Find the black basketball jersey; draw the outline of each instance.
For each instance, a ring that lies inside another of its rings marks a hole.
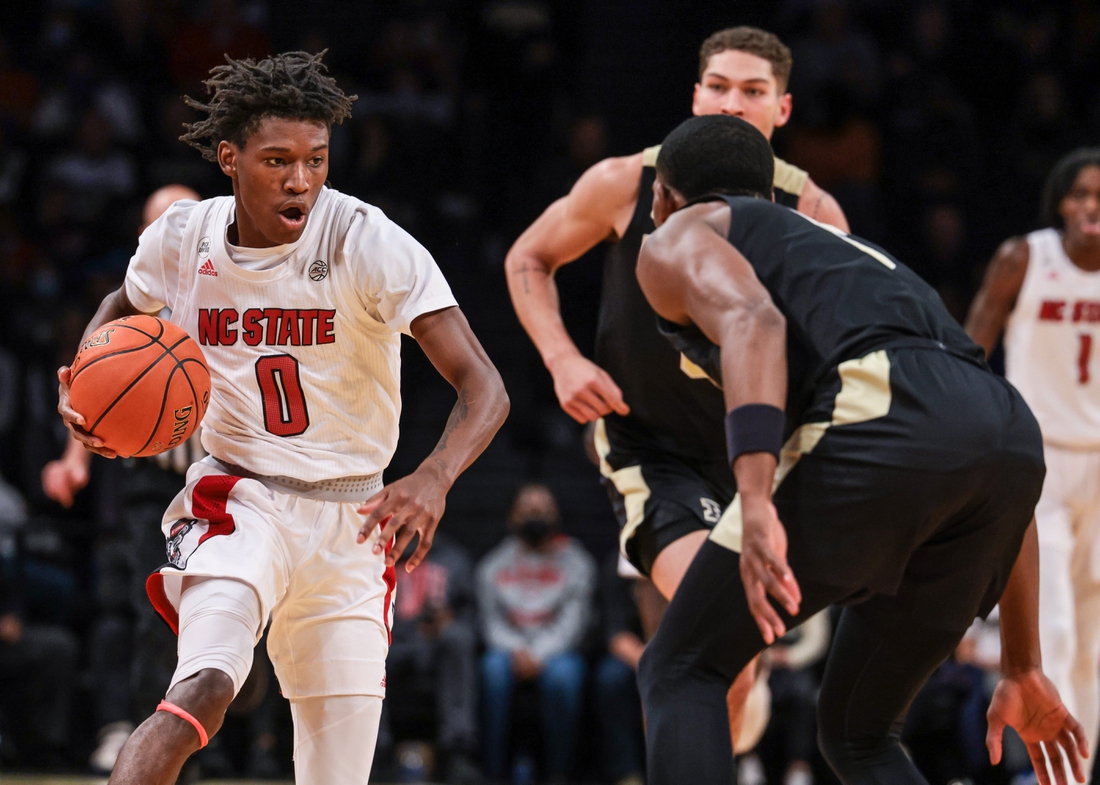
[[[645,237],[656,229],[651,216],[655,165],[660,145],[643,151],[643,169],[635,212],[621,240],[610,249],[605,264],[594,359],[619,385],[632,412],[625,417],[613,413],[603,418],[612,446],[621,450],[668,453],[692,460],[708,461],[724,450],[724,403],[720,390],[701,372],[674,350],[656,328],[656,317],[641,291],[636,276],[637,257]],[[795,208],[808,177],[806,172],[776,158],[773,184],[776,202]]]
[[[715,197],[727,203],[732,213],[728,241],[746,258],[787,323],[788,392],[788,425],[798,424],[813,400],[815,389],[841,363],[890,346],[936,346],[965,359],[984,365],[984,354],[948,312],[938,294],[916,274],[880,248],[769,201],[748,197]],[[721,380],[719,349],[693,325],[680,326],[659,319],[661,330],[674,347],[715,380]]]

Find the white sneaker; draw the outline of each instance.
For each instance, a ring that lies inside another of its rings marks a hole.
[[[102,774],[109,774],[112,770],[122,747],[134,730],[134,725],[127,721],[121,721],[109,724],[100,729],[98,746],[90,757],[90,766],[94,772]]]

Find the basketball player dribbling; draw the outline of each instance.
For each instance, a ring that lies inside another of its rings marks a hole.
[[[1018,388],[1040,423],[1047,473],[1036,513],[1040,560],[1040,635],[1046,671],[1094,744],[1100,731],[1100,378],[1095,354],[1100,336],[1100,148],[1075,150],[1056,164],[1043,191],[1042,221],[1048,227],[1004,242],[993,258],[965,323],[970,337],[991,354],[1003,330],[1006,377]]]
[[[169,562],[147,582],[151,601],[179,634],[179,663],[165,700],[125,743],[109,782],[120,785],[170,785],[184,762],[219,729],[226,709],[249,672],[254,647],[270,618],[269,653],[294,719],[296,781],[307,785],[367,783],[382,707],[396,560],[417,534],[420,541],[407,569],[419,565],[429,548],[451,484],[487,445],[507,414],[508,400],[499,375],[476,340],[431,255],[376,208],[326,187],[330,127],[350,115],[351,101],[326,74],[320,56],[297,52],[257,61],[231,61],[212,70],[210,103],[188,102],[205,115],[182,136],[233,180],[233,197],[178,202],[143,233],[122,288],[105,298],[86,332],[120,316],[171,309],[172,319],[202,345],[211,373],[213,390],[202,431],[208,457],[190,468],[187,485],[164,515]],[[413,336],[459,396],[435,451],[411,474],[383,487],[381,474],[395,450],[400,409],[399,356],[401,333]],[[76,439],[91,449],[113,458],[68,404],[69,369],[61,368],[59,410]]]
[[[505,260],[509,290],[516,313],[550,372],[561,407],[579,422],[596,422],[595,439],[604,481],[620,519],[620,547],[633,566],[650,579],[666,599],[671,598],[691,560],[736,490],[729,466],[712,456],[722,453],[722,394],[699,374],[690,379],[681,372],[681,358],[656,331],[654,315],[638,288],[634,267],[644,236],[654,229],[651,213],[654,166],[659,146],[631,156],[605,159],[585,172],[568,195],[553,203],[516,241]],[[792,64],[790,51],[774,34],[751,27],[737,27],[713,33],[700,47],[700,81],[695,85],[692,104],[693,115],[725,114],[744,118],[768,138],[791,117],[792,99],[786,88]],[[583,356],[570,338],[561,319],[553,273],[607,239],[613,242],[606,261],[594,363]],[[777,158],[774,184],[777,201],[845,231],[849,228],[839,204],[801,171]],[[731,732],[738,736],[740,704],[751,685],[749,673],[730,694]]]
[[[843,605],[817,703],[819,746],[844,785],[928,785],[899,742],[903,718],[922,683],[954,650],[976,615],[986,616],[1000,600],[1002,643],[1001,679],[991,700],[987,740],[993,764],[999,761],[1003,728],[1012,725],[1026,744],[1040,783],[1067,782],[1067,770],[1084,782],[1085,734],[1043,673],[1038,636],[1038,544],[1032,515],[1042,487],[1044,468],[1039,425],[1016,389],[994,374],[932,288],[883,250],[776,204],[770,199],[774,164],[769,143],[756,129],[738,118],[712,116],[689,119],[665,138],[657,165],[653,210],[658,228],[641,249],[636,274],[669,342],[724,389],[726,457],[736,477],[739,492],[694,558],[639,665],[639,685],[646,713],[647,781],[653,785],[730,782],[732,766],[724,695],[746,664],[787,629],[832,604]]]

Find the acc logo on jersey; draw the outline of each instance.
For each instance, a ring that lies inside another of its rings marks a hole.
[[[317,260],[312,263],[308,272],[310,278],[314,281],[319,281],[324,279],[328,274],[328,266],[326,262],[322,260]]]
[[[720,520],[722,513],[722,507],[716,502],[707,498],[701,498],[699,499],[703,512],[703,517],[706,522],[711,523],[716,523]]]
[[[166,552],[169,563],[182,570],[186,568],[188,560],[198,546],[202,533],[195,530],[196,525],[202,522],[195,519],[181,519],[174,524],[167,539]],[[194,532],[194,536],[189,536]]]
[[[200,240],[197,247],[197,253],[200,258],[209,255],[211,246],[211,240],[209,236],[203,236]]]

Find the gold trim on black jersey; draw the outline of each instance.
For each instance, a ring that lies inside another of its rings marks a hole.
[[[774,163],[773,188],[783,191],[797,197],[802,194],[809,176],[807,172],[775,156]],[[662,146],[658,145],[646,148],[642,152],[643,167],[655,167],[656,161]]]

